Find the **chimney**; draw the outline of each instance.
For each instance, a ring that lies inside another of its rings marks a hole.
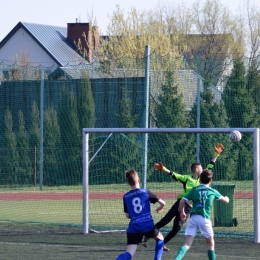
[[[82,48],[81,51],[82,55],[86,57],[89,62],[92,62],[92,49],[87,46],[93,46],[94,49],[97,45],[96,32],[94,36],[93,34],[93,29],[97,31],[97,27],[92,27],[91,23],[78,23],[76,18],[76,23],[68,23],[67,26],[67,39],[70,40],[75,46],[75,42],[77,45],[79,41],[80,40]],[[86,40],[85,38],[83,35],[86,35]],[[88,45],[86,42],[87,39]]]

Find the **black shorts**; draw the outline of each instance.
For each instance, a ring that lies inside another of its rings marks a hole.
[[[138,244],[142,242],[143,235],[144,236],[148,238],[156,238],[159,233],[159,228],[158,230],[155,226],[153,229],[148,232],[144,233],[127,233],[127,245],[132,244]]]

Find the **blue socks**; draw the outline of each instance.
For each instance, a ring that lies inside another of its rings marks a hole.
[[[162,254],[163,254],[164,242],[163,240],[156,240],[155,251],[155,255],[154,260],[161,260]]]
[[[118,260],[130,260],[132,257],[130,253],[129,252],[125,252],[121,254],[115,259]]]
[[[158,240],[156,241],[155,250],[155,255],[154,260],[161,260],[163,254],[164,242],[163,240]],[[115,259],[118,260],[130,260],[132,257],[130,253],[129,252],[125,252],[121,254]]]

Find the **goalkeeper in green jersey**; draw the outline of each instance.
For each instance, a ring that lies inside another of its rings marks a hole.
[[[174,204],[160,221],[155,224],[156,228],[159,229],[166,226],[174,217],[173,226],[169,233],[165,236],[164,240],[164,244],[166,244],[179,232],[186,221],[181,219],[179,209],[179,203],[182,197],[188,193],[192,188],[198,186],[200,183],[199,177],[203,169],[200,163],[193,163],[191,166],[192,175],[188,174],[189,175],[182,175],[172,171],[168,169],[161,163],[156,163],[154,167],[156,171],[157,170],[162,171],[167,173],[176,181],[182,183],[183,187],[183,192],[178,195],[177,200]],[[214,147],[215,152],[213,157],[207,167],[207,169],[212,169],[219,155],[220,155],[224,148],[223,144],[219,144]],[[187,201],[185,204],[185,211],[188,217],[191,210],[191,204]],[[143,237],[142,244],[146,248],[148,244],[148,238]],[[164,251],[169,251],[171,250],[164,245]]]
[[[222,201],[220,202],[229,203],[229,199],[227,196],[223,196],[216,190],[210,187],[211,182],[212,184],[213,172],[210,170],[204,170],[200,176],[200,185],[194,188],[180,200],[180,213],[181,219],[185,220],[187,217],[185,210],[185,203],[192,200],[193,206],[190,214],[191,216],[187,224],[185,232],[185,245],[181,246],[174,260],[181,260],[184,256],[187,251],[191,246],[198,229],[199,229],[203,237],[205,237],[208,253],[208,260],[216,260],[214,235],[210,217],[211,210],[214,198],[215,199]]]

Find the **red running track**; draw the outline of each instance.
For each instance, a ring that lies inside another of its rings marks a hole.
[[[82,200],[82,193],[64,193],[60,192],[56,193],[36,192],[32,192],[30,193],[0,193],[0,201],[11,201],[34,200]],[[90,192],[89,195],[89,199],[94,200],[102,199],[106,200],[113,199],[122,199],[124,193],[116,192],[107,193],[95,192]],[[157,192],[156,194],[160,197],[164,199],[171,199],[176,200],[177,196],[180,193],[174,192]],[[253,199],[253,192],[235,192],[234,197],[236,199]]]

